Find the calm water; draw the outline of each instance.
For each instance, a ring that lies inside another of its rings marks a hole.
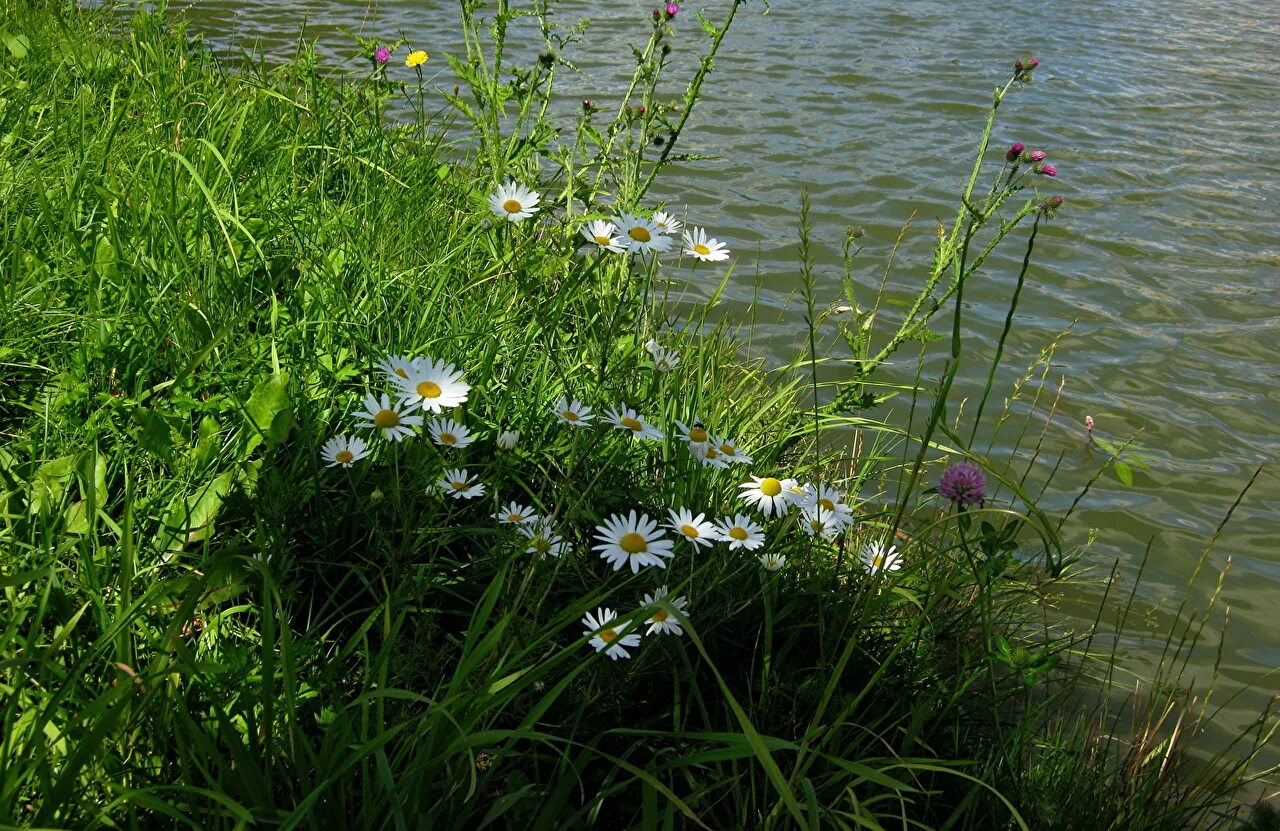
[[[1195,560],[1256,465],[1276,462],[1280,444],[1280,65],[1271,56],[1280,38],[1280,6],[1222,0],[1040,3],[829,0],[779,2],[768,11],[753,3],[740,12],[683,147],[723,157],[668,174],[660,194],[732,245],[740,261],[726,312],[744,317],[758,276],[765,312],[753,349],[790,356],[800,343],[801,316],[787,301],[798,285],[794,233],[802,188],[813,197],[826,301],[838,298],[840,239],[848,224],[867,228],[859,282],[873,287],[900,227],[915,212],[917,231],[903,250],[893,282],[904,290],[923,279],[935,217],[950,222],[992,89],[1005,78],[1012,57],[1035,52],[1043,61],[1034,85],[1006,101],[994,141],[1000,148],[1015,140],[1047,150],[1061,172],[1051,189],[1068,197],[1067,209],[1044,231],[1006,359],[1011,381],[1057,333],[1075,324],[1056,355],[1050,380],[1066,379],[1059,420],[1046,436],[1045,459],[1064,458],[1044,507],[1062,511],[1104,456],[1086,449],[1081,419],[1091,413],[1102,437],[1124,439],[1138,431],[1150,468],[1128,489],[1108,477],[1095,486],[1070,529],[1070,542],[1081,543],[1090,527],[1103,531],[1092,557],[1103,569],[1116,557],[1131,576],[1149,539],[1154,553],[1140,597],[1152,632],[1166,625]],[[453,3],[404,0],[203,0],[189,4],[192,20],[228,56],[252,47],[287,56],[302,26],[334,62],[356,66],[342,28],[390,40],[400,33],[432,53],[428,76],[452,85],[442,53],[459,54]],[[1221,729],[1244,725],[1280,679],[1265,674],[1280,666],[1280,471],[1269,466],[1243,503],[1209,561],[1212,571],[1233,560],[1224,596],[1232,609],[1222,668],[1230,683],[1254,682],[1262,687],[1230,707]],[[647,4],[621,0],[591,4],[569,0],[559,6],[566,21],[597,13],[586,40],[568,53],[585,71],[562,86],[567,109],[584,96],[612,106],[629,67],[629,45],[643,42]],[[990,345],[1000,332],[1021,249],[1016,244],[967,295],[969,322]],[[678,67],[686,69],[701,38],[691,13],[676,18]],[[981,391],[982,350],[977,348],[964,384],[970,395]],[[716,283],[719,273],[702,270],[690,287],[694,296]],[[1129,637],[1140,656],[1148,634],[1141,623]],[[1192,666],[1206,679],[1213,657],[1209,648]],[[1008,454],[1011,437],[996,436],[993,458]],[[713,20],[725,10],[724,0],[705,5]]]

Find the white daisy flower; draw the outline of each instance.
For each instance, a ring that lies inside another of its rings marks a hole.
[[[731,463],[728,458],[721,454],[714,444],[698,445],[690,442],[688,446],[692,455],[700,461],[703,465],[720,469],[728,468]]]
[[[455,448],[462,448],[471,444],[474,440],[468,428],[453,419],[436,418],[427,425],[427,429],[434,443],[442,447]]]
[[[519,431],[502,431],[496,436],[495,443],[498,449],[504,451],[511,451],[516,447],[519,440],[520,435]]]
[[[659,343],[654,339],[649,339],[644,346],[645,350],[651,355],[655,355],[661,348]]]
[[[691,511],[685,508],[677,510],[673,509],[669,511],[671,519],[667,526],[688,540],[693,546],[695,550],[699,547],[710,547],[717,538],[717,533],[713,524],[706,520],[705,514],[693,515]]]
[[[735,442],[731,440],[719,438],[715,440],[715,442],[720,455],[728,464],[741,463],[739,464],[751,463],[752,457],[742,452]]]
[[[664,634],[683,635],[681,621],[686,618],[685,608],[688,602],[685,596],[669,599],[667,586],[660,586],[652,595],[644,594],[644,606],[658,606],[644,622],[650,625],[645,635]]]
[[[749,551],[759,549],[765,543],[765,536],[762,527],[745,514],[737,514],[734,516],[721,519],[716,525],[716,530],[721,540],[727,542],[730,550],[744,549]]]
[[[664,253],[671,248],[671,239],[663,234],[653,220],[628,213],[624,213],[612,219],[619,230],[622,241],[626,243],[630,252],[643,252]]]
[[[667,567],[664,559],[674,556],[672,541],[665,538],[658,529],[658,523],[644,514],[638,515],[633,509],[627,517],[617,514],[606,519],[605,524],[596,527],[595,538],[602,541],[592,549],[600,552],[600,556],[613,565],[615,572],[628,562],[634,574],[642,567],[652,565],[661,568]]]
[[[801,510],[801,527],[808,536],[817,536],[829,541],[835,538],[843,527],[843,523],[838,519],[834,513],[816,505]]]
[[[538,555],[541,560],[549,556],[558,558],[569,551],[569,545],[561,535],[554,533],[548,520],[544,518],[524,523],[517,526],[517,532],[529,540],[525,553]]]
[[[539,518],[532,508],[523,506],[513,500],[506,506],[501,508],[493,517],[503,524],[522,524],[534,522]]]
[[[898,551],[896,546],[890,546],[886,549],[885,544],[881,542],[875,542],[867,545],[859,555],[859,559],[868,572],[873,575],[883,571],[895,572],[901,569],[902,563],[902,558]]]
[[[539,194],[529,189],[522,184],[509,180],[505,184],[500,186],[488,199],[489,205],[494,214],[513,222],[519,221],[529,217],[537,210],[540,200]]]
[[[728,259],[730,252],[726,245],[713,238],[709,238],[703,228],[693,228],[691,233],[687,230],[683,235],[683,253],[692,256],[701,261],[719,262]]]
[[[845,525],[853,524],[853,511],[851,506],[844,502],[844,495],[839,490],[824,484],[820,484],[816,486],[810,486],[811,495],[811,504],[819,507],[834,514],[834,519]]]
[[[667,373],[673,371],[680,361],[679,351],[659,348],[652,353],[655,369],[660,372]]]
[[[384,437],[391,441],[399,441],[413,433],[411,426],[422,426],[422,416],[406,414],[403,403],[393,403],[387,394],[382,394],[380,400],[371,393],[367,393],[364,402],[366,411],[355,416],[360,422],[360,426],[382,430]]]
[[[810,503],[810,485],[803,484],[794,479],[788,479],[783,481],[784,489],[784,496],[789,504],[801,508],[807,507]]]
[[[677,419],[675,423],[678,429],[678,438],[692,445],[698,445],[703,448],[707,447],[711,440],[711,436],[703,425],[699,422],[695,420],[692,426],[687,425]]]
[[[342,435],[330,439],[321,447],[321,456],[327,463],[327,467],[339,466],[350,468],[355,462],[364,458],[368,455],[368,450],[364,441],[358,437]]]
[[[562,395],[555,403],[552,409],[555,416],[562,422],[575,426],[587,426],[595,417],[591,407],[585,405],[577,399],[569,400]]]
[[[618,253],[625,251],[627,247],[617,235],[617,228],[613,223],[603,220],[596,220],[583,225],[580,231],[583,237],[599,249],[611,252]]]
[[[786,563],[786,556],[775,554],[764,554],[758,558],[764,568],[770,572],[776,572],[782,569]]]
[[[443,478],[438,481],[438,486],[446,493],[455,499],[471,499],[483,495],[485,488],[483,484],[470,478],[467,469],[454,469],[445,471]]]
[[[401,355],[389,355],[377,364],[377,370],[388,379],[394,381],[408,379],[415,368],[422,360]]]
[[[589,643],[597,652],[604,651],[613,660],[631,657],[626,648],[639,647],[641,637],[639,633],[626,633],[632,623],[615,623],[617,616],[611,609],[599,607],[594,616],[588,612],[580,622],[587,630],[583,635],[592,635]]]
[[[397,376],[392,378],[400,389],[403,403],[410,406],[420,405],[422,410],[436,413],[458,406],[467,401],[470,386],[462,380],[462,373],[452,364],[424,358],[415,360],[409,369],[407,378]]]
[[[684,224],[672,214],[664,211],[656,211],[653,216],[653,223],[662,234],[669,235],[674,235],[680,232]]]
[[[766,518],[773,515],[782,516],[788,510],[789,504],[788,494],[797,482],[793,479],[780,480],[774,477],[759,477],[752,475],[752,481],[739,486],[742,491],[740,497],[757,508]]]
[[[634,410],[623,405],[620,409],[611,408],[606,411],[605,417],[615,428],[629,431],[634,439],[641,440],[660,440],[664,438],[663,432],[645,421],[644,417],[640,415]]]

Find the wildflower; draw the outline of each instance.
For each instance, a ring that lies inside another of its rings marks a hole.
[[[1035,166],[1034,171],[1037,174],[1052,177],[1056,177],[1058,171],[1054,165],[1048,164],[1040,164]]]
[[[703,228],[694,228],[683,233],[683,253],[690,255],[701,261],[707,261],[716,262],[728,259],[730,252],[726,245],[713,238],[709,238]]]
[[[669,250],[672,241],[661,233],[656,223],[650,219],[636,216],[629,213],[624,213],[613,218],[613,222],[625,236],[629,252],[642,252],[663,253]]]
[[[540,200],[539,193],[509,179],[487,198],[489,205],[494,214],[514,223],[529,217],[537,210]]]
[[[683,223],[670,213],[663,211],[656,211],[653,216],[653,222],[657,228],[662,234],[673,235],[679,232],[683,226]]]
[[[843,501],[844,495],[837,489],[821,484],[817,486],[809,486],[813,497],[812,504],[832,513],[836,521],[843,525],[853,524],[853,512],[851,507]]]
[[[695,420],[691,427],[676,419],[675,423],[678,429],[678,438],[688,443],[691,451],[697,456],[709,448],[711,436],[703,425]]]
[[[617,233],[617,229],[614,224],[603,220],[595,220],[583,226],[580,230],[583,237],[600,249],[611,252],[620,253],[626,249]]]
[[[513,500],[506,506],[500,509],[494,516],[501,524],[524,524],[533,522],[539,519],[538,515],[530,507],[522,506]]]
[[[575,426],[585,426],[594,420],[594,415],[591,407],[585,405],[577,399],[570,401],[562,395],[553,406],[553,412],[560,421]]]
[[[859,555],[859,560],[869,573],[873,575],[884,571],[895,572],[901,569],[901,557],[897,552],[896,546],[886,546],[881,542],[875,542],[866,546]]]
[[[727,463],[751,463],[752,457],[742,452],[734,441],[725,439],[716,439],[716,446],[721,456],[725,459]]]
[[[583,635],[592,635],[589,643],[597,652],[604,651],[613,660],[631,657],[626,648],[639,647],[641,636],[637,633],[624,634],[632,623],[613,624],[618,617],[611,609],[599,607],[594,616],[588,612],[580,622],[588,629]]]
[[[1025,145],[1020,142],[1014,142],[1006,152],[1005,156],[1007,161],[1012,162],[1017,161],[1025,149]]]
[[[798,507],[803,508],[811,503],[810,485],[800,483],[794,479],[789,479],[784,481],[784,496],[788,504]]]
[[[414,50],[407,55],[405,61],[405,66],[413,68],[419,67],[428,61],[429,55],[425,50]]]
[[[644,606],[659,606],[644,622],[650,625],[645,635],[664,634],[682,635],[681,619],[685,617],[685,608],[688,602],[686,597],[682,596],[670,600],[667,586],[662,586],[655,590],[654,595],[644,594]]]
[[[730,550],[744,549],[749,551],[757,549],[764,544],[765,539],[762,527],[743,514],[736,514],[735,516],[723,518],[717,523],[716,528],[721,540],[727,542]]]
[[[422,410],[439,413],[445,409],[458,406],[467,401],[470,388],[462,379],[462,372],[453,365],[429,359],[417,359],[411,365],[406,377],[395,374],[392,379],[401,391],[402,403],[409,406],[420,405]]]
[[[485,488],[484,484],[477,481],[472,481],[466,469],[455,469],[445,471],[443,478],[436,483],[442,490],[455,499],[471,499],[483,495]]]
[[[370,393],[363,399],[367,411],[356,416],[363,427],[382,430],[384,437],[391,441],[399,441],[413,432],[409,427],[422,425],[422,416],[406,415],[403,402],[394,405],[388,395],[383,393],[380,400]]]
[[[658,523],[643,513],[638,516],[634,509],[627,517],[617,514],[610,516],[603,525],[596,527],[595,538],[602,541],[592,549],[600,552],[601,557],[613,565],[615,572],[628,562],[634,574],[643,566],[667,567],[664,559],[674,556],[672,541],[665,538],[658,529]]]
[[[678,351],[659,348],[653,352],[652,356],[654,361],[655,369],[660,372],[668,373],[674,370],[675,366],[679,364],[680,359]]]
[[[706,466],[722,469],[730,467],[731,461],[714,446],[714,438],[710,444],[702,445],[690,442],[688,446],[692,455]]]
[[[668,2],[665,7],[665,11],[667,19],[673,18],[681,10],[678,4],[674,2]]]
[[[520,434],[518,431],[501,431],[495,439],[495,443],[498,449],[504,451],[511,451],[516,447],[519,440]]]
[[[321,456],[327,463],[326,467],[341,466],[349,469],[355,462],[364,458],[368,455],[368,450],[364,441],[358,437],[342,435],[331,438],[321,447]]]
[[[407,380],[416,367],[421,363],[421,359],[398,355],[388,355],[377,366],[378,371],[388,379],[394,382],[398,379]]]
[[[705,515],[701,513],[695,516],[686,508],[682,508],[677,511],[673,509],[669,511],[671,519],[667,526],[681,535],[691,543],[695,550],[699,547],[711,547],[717,536],[714,525],[706,520]]]
[[[583,99],[582,104],[583,109],[589,111],[595,108],[594,102],[590,99]]]
[[[468,428],[454,420],[438,418],[428,424],[427,429],[434,443],[442,447],[461,448],[468,446],[474,441]]]
[[[1091,440],[1095,425],[1095,421],[1091,415],[1086,415],[1084,419],[1084,425]]]
[[[606,419],[617,429],[624,429],[630,431],[634,439],[641,440],[660,440],[664,438],[663,432],[645,421],[644,417],[634,410],[623,405],[620,409],[611,408],[606,411]]]
[[[757,508],[766,517],[776,514],[781,517],[786,511],[789,503],[788,496],[789,489],[796,484],[794,479],[781,480],[774,477],[759,477],[751,475],[752,481],[739,486],[742,491],[740,497]]]
[[[937,487],[938,493],[962,509],[968,505],[978,505],[984,502],[986,482],[984,476],[978,467],[968,462],[959,462],[948,467],[941,477]]]
[[[801,527],[808,536],[817,536],[829,541],[835,538],[843,526],[842,522],[836,518],[835,513],[816,505],[801,510]]]
[[[1047,155],[1045,151],[1041,150],[1035,150],[1030,152],[1029,157],[1030,161],[1034,163],[1039,163],[1045,161]]]
[[[519,534],[527,538],[529,542],[526,548],[525,553],[538,555],[540,559],[544,559],[548,556],[559,557],[568,552],[569,546],[562,536],[554,533],[548,520],[531,518],[531,521],[519,524],[516,529]]]
[[[776,572],[785,567],[787,557],[776,554],[766,554],[759,557],[758,558],[763,567],[770,572]]]
[[[375,51],[374,56],[375,62],[379,65],[384,65],[389,62],[391,55],[391,50],[384,46],[379,46]]]
[[[1032,71],[1039,65],[1039,60],[1035,57],[1030,57],[1026,59],[1015,60],[1014,64],[1015,72]]]

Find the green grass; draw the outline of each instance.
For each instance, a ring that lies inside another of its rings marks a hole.
[[[1175,735],[1166,703],[1186,704],[1181,674],[1170,672],[1134,709],[1108,710],[1109,669],[1117,661],[1057,619],[1050,603],[1082,552],[1066,552],[1012,459],[983,464],[1012,497],[958,514],[929,493],[941,461],[966,447],[942,389],[887,384],[876,371],[901,349],[927,350],[933,315],[951,312],[953,358],[964,350],[959,296],[991,247],[1046,218],[1038,197],[1013,206],[1025,181],[1005,167],[982,199],[980,164],[908,317],[884,335],[850,277],[844,356],[821,354],[817,332],[831,329],[802,255],[811,351],[770,372],[740,349],[742,325],[714,300],[678,318],[666,302],[685,267],[578,252],[580,220],[639,205],[666,163],[732,19],[707,24],[706,59],[679,101],[664,96],[664,28],[648,30],[629,103],[555,133],[545,106],[561,64],[494,70],[510,8],[462,4],[469,55],[454,66],[468,89],[448,118],[427,106],[406,124],[387,118],[393,82],[328,73],[304,47],[289,64],[225,70],[160,14],[123,18],[48,1],[0,0],[0,374],[0,589],[0,825],[48,828],[865,828],[1014,829],[1231,827],[1234,794],[1275,720],[1261,718],[1250,747],[1198,764]],[[591,549],[593,528],[611,514],[686,506],[717,517],[745,510],[736,495],[748,472],[839,484],[859,518],[831,544],[801,533],[797,514],[769,522],[767,551],[788,557],[779,573],[721,545],[692,554],[681,542],[668,570],[610,571]],[[349,470],[323,467],[320,445],[350,431],[363,394],[387,390],[374,367],[387,354],[431,355],[462,367],[472,390],[458,416],[479,438],[469,449],[441,451],[424,438],[372,443],[373,456]],[[643,620],[642,596],[663,583],[691,599],[684,637],[648,636],[627,662],[590,650],[579,619],[602,605]],[[668,432],[664,442],[638,443],[604,426],[575,431],[551,419],[550,403],[563,394],[602,410],[626,401]],[[553,516],[573,553],[540,561],[490,515],[512,498]],[[700,420],[752,453],[751,466],[703,467],[674,436],[674,420]],[[535,186],[545,201],[537,221],[494,222],[484,199],[508,175]],[[901,572],[869,575],[857,561],[865,544],[892,539],[903,549]],[[456,464],[486,483],[484,499],[446,500],[434,483]],[[1011,391],[1044,421],[1053,409],[1039,398],[1052,348]],[[908,432],[883,420],[885,396],[908,402],[922,428]],[[681,353],[675,372],[656,372],[644,345],[651,337]],[[1171,634],[1171,667],[1186,657],[1191,631]],[[496,450],[497,431],[520,431],[515,451]],[[558,54],[565,33],[546,28],[546,48]],[[817,381],[830,366],[846,374],[838,384]],[[1140,724],[1136,758],[1124,725]]]

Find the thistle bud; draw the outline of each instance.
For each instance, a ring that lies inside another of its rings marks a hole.
[[[1016,142],[1010,146],[1006,153],[1006,160],[1010,162],[1017,161],[1020,156],[1023,152],[1025,148],[1024,144],[1020,142]]]

